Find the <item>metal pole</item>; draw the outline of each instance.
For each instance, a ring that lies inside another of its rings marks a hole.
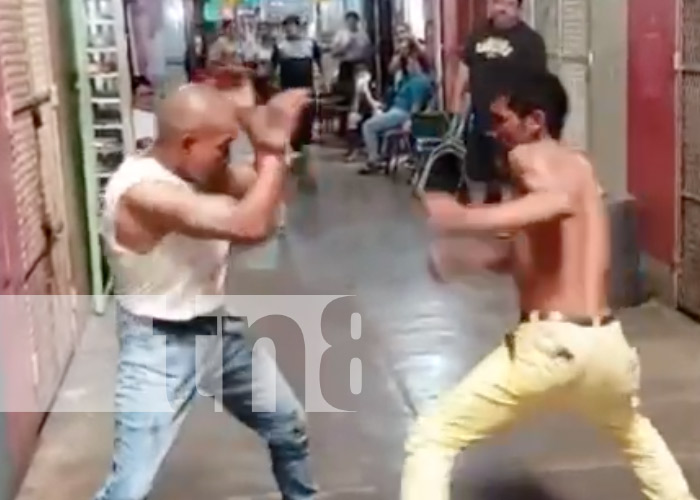
[[[438,95],[439,105],[441,109],[444,109],[446,105],[445,98],[445,80],[443,54],[443,37],[442,22],[443,0],[436,0],[433,4],[433,28],[434,32],[433,36],[435,47],[435,60],[437,76],[440,82],[438,90]]]
[[[681,267],[683,255],[683,198],[682,194],[684,189],[683,171],[684,163],[683,153],[684,131],[683,125],[684,105],[683,91],[684,75],[684,32],[685,28],[683,20],[684,0],[679,0],[675,2],[676,14],[676,29],[674,63],[675,68],[675,100],[674,104],[675,126],[675,143],[674,166],[675,186],[677,195],[674,205],[674,241],[672,275],[672,293],[674,305],[680,306]]]

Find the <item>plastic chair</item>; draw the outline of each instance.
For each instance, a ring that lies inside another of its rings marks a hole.
[[[427,112],[416,115],[412,121],[413,148],[417,159],[416,163],[417,167],[417,171],[422,169],[431,152],[443,142],[445,137],[450,136],[452,124],[448,116],[442,112]]]
[[[384,170],[386,175],[396,178],[399,169],[409,165],[413,154],[413,145],[410,127],[405,127],[400,129],[390,131],[384,134],[382,141],[383,156],[387,159]]]
[[[443,135],[446,121],[443,113],[428,110],[434,106],[437,93],[433,92],[422,104],[421,111],[412,115],[411,120],[405,127],[387,132],[383,138],[383,148],[384,156],[387,160],[384,172],[394,178],[402,167],[414,167],[416,162],[413,160],[416,156],[420,157],[420,152],[424,150],[424,143],[419,143],[419,140],[439,137]]]

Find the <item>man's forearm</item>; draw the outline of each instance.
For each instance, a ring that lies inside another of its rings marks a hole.
[[[470,98],[469,73],[469,69],[463,64],[458,65],[458,73],[452,91],[452,113],[460,113],[465,111],[469,104]]]
[[[510,272],[512,260],[512,245],[510,241],[501,240],[491,237],[465,235],[457,236],[442,236],[433,246],[431,253],[439,270],[446,274],[443,278],[450,276],[454,277],[472,272],[477,272],[485,270],[500,273]]]
[[[282,198],[287,167],[281,164],[282,160],[269,156],[264,156],[258,160],[257,178],[253,185],[242,199],[239,206],[241,210],[249,211],[251,216],[257,218],[264,227],[265,234],[271,233],[275,225],[277,213],[277,208]]]
[[[536,192],[514,200],[503,202],[497,205],[473,206],[455,210],[449,221],[443,223],[443,229],[450,230],[498,232],[511,232],[533,225],[570,216],[573,212],[571,198],[567,193],[555,192]]]

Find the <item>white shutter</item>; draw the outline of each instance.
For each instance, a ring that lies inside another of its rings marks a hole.
[[[585,151],[588,147],[588,67],[579,63],[562,60],[559,70],[559,76],[569,95],[570,110],[566,127],[564,131],[564,140],[572,146]]]
[[[548,55],[550,71],[559,75],[568,93],[570,101],[570,112],[564,135],[566,141],[576,147],[584,150],[588,150],[589,90],[589,9],[588,0],[533,0],[535,27],[544,38]]]
[[[54,106],[52,63],[46,0],[0,0],[0,68],[2,72],[7,113],[4,117],[10,136],[12,182],[19,228],[18,238],[25,281],[18,292],[23,295],[18,302],[24,305],[23,315],[27,318],[29,332],[20,332],[30,338],[34,350],[33,361],[39,410],[46,410],[55,393],[75,338],[72,304],[69,294],[71,282],[69,250],[66,234],[52,231],[63,227],[65,219],[64,193],[57,118]]]
[[[560,0],[561,30],[560,34],[561,40],[559,75],[567,89],[569,95],[571,106],[568,124],[565,130],[565,140],[574,146],[584,150],[588,150],[588,119],[589,109],[588,105],[589,93],[589,39],[589,9],[588,0]]]
[[[558,56],[559,48],[559,0],[532,0],[533,3],[532,8],[534,12],[534,20],[535,28],[542,36],[545,42],[549,56]]]

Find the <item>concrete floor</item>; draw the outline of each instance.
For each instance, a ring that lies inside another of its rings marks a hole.
[[[256,259],[239,257],[230,290],[240,294],[353,295],[332,308],[324,318],[324,331],[346,329],[351,311],[362,314],[362,336],[357,352],[363,363],[363,389],[361,397],[341,402],[357,409],[355,413],[315,413],[309,414],[314,466],[325,499],[397,499],[403,440],[410,420],[441,391],[449,387],[499,341],[516,316],[514,296],[508,279],[477,275],[462,284],[448,286],[435,284],[426,272],[426,230],[406,185],[395,184],[384,178],[366,178],[355,175],[354,168],[334,162],[330,152],[319,153],[322,165],[320,192],[317,197],[299,196],[290,208],[288,234]],[[455,498],[541,500],[640,499],[637,484],[611,443],[583,423],[558,415],[523,424],[519,429],[465,453],[455,471]],[[93,320],[74,359],[55,408],[43,432],[42,442],[19,498],[23,500],[88,500],[104,478],[110,463],[112,419],[110,413],[116,352],[112,314]],[[662,431],[698,493],[700,489],[700,328],[680,315],[653,304],[621,313],[630,339],[640,348],[643,364],[644,410]],[[202,398],[194,408],[158,479],[153,500],[208,499],[217,500],[277,498],[263,448],[253,434]],[[288,342],[277,346],[281,366],[299,393],[303,393],[300,355]],[[283,343],[291,324],[280,317],[263,319],[255,327]]]

